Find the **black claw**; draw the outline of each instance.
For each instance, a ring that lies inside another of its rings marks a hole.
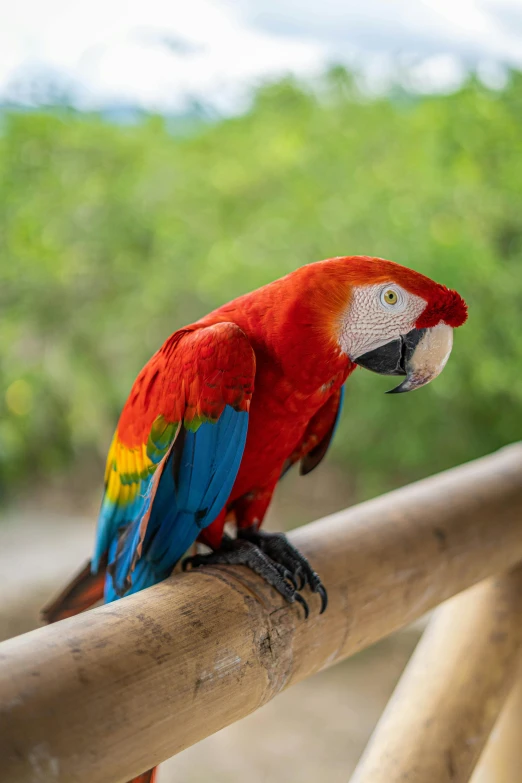
[[[273,565],[282,577],[285,580],[289,581],[293,586],[294,590],[297,590],[297,584],[295,580],[294,576],[286,567],[279,563],[274,561]]]
[[[245,531],[239,531],[237,540],[224,536],[221,548],[206,555],[199,554],[185,558],[182,562],[182,571],[212,564],[245,565],[264,578],[266,582],[272,586],[290,603],[297,602],[303,607],[306,620],[309,616],[309,605],[299,593],[307,584],[312,592],[320,594],[321,600],[321,614],[326,610],[328,602],[327,592],[306,558],[281,534],[269,534],[250,529]]]
[[[321,605],[320,614],[322,614],[326,609],[328,605],[328,595],[326,590],[322,584],[319,584],[315,591],[320,594],[321,600]]]
[[[189,567],[194,570],[200,566],[217,564],[224,565],[243,565],[247,566],[264,578],[266,582],[272,586],[290,603],[296,600],[304,605],[306,617],[308,614],[308,607],[296,591],[296,584],[294,576],[284,565],[273,560],[254,543],[244,540],[227,539],[220,550],[216,550],[206,555],[197,555],[186,558],[181,565],[185,571]]]
[[[303,597],[297,592],[295,592],[294,596],[294,600],[303,606],[304,611],[305,615],[305,620],[308,619],[309,615],[309,607],[307,603]]]
[[[286,569],[285,570],[284,578],[288,580],[296,591],[299,590],[298,585],[293,573]]]
[[[238,531],[238,536],[254,544],[274,562],[293,574],[292,584],[294,584],[294,588],[300,591],[307,585],[315,592],[321,596],[321,613],[326,611],[328,600],[326,591],[319,577],[313,570],[307,559],[289,542],[284,534],[268,533],[251,528]]]
[[[206,559],[210,556],[206,555],[198,555],[189,556],[183,559],[181,565],[183,571],[192,570],[202,565],[207,564],[208,560]]]

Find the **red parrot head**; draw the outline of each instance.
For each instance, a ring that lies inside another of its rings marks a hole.
[[[463,324],[467,317],[467,306],[459,294],[415,271],[383,259],[364,257],[349,257],[325,262],[335,266],[343,281],[348,302],[344,302],[338,322],[338,340],[342,349],[354,363],[380,374],[406,376],[405,381],[390,391],[395,393],[409,391],[427,384],[441,373],[450,355],[453,342],[453,329]]]

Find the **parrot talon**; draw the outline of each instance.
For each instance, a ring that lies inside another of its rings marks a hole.
[[[308,605],[298,592],[294,574],[282,564],[274,561],[255,544],[247,540],[239,539],[234,539],[224,535],[221,549],[215,550],[208,554],[199,554],[185,558],[182,563],[183,571],[191,570],[206,565],[243,565],[248,567],[263,578],[267,583],[273,587],[290,603],[296,602],[302,605],[305,611],[305,617],[308,617],[309,611]]]
[[[299,578],[299,586],[298,588],[300,591],[305,587],[306,583],[306,578],[301,567],[299,566],[295,572],[295,576]]]
[[[300,589],[294,576],[290,571],[286,571],[286,579],[291,582],[292,586],[293,586],[294,590],[298,591]]]
[[[306,557],[290,543],[285,535],[281,533],[268,533],[251,527],[238,530],[238,540],[248,541],[255,545],[274,562],[281,565],[293,574],[293,583],[298,580],[297,590],[301,591],[308,584],[311,591],[320,595],[321,599],[321,614],[326,610],[328,601],[326,590],[320,578],[312,568]]]
[[[305,620],[307,620],[309,616],[309,608],[308,604],[305,600],[300,594],[299,592],[296,592],[294,598],[295,601],[299,603],[303,607],[305,615]]]
[[[298,591],[298,585],[296,580],[294,574],[290,571],[284,566],[274,561],[273,565],[285,580],[289,581],[293,585],[294,590]]]
[[[326,590],[321,583],[314,592],[316,592],[320,595],[321,599],[321,605],[320,614],[324,613],[328,605],[328,595]]]

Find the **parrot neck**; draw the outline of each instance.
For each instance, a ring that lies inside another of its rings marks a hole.
[[[305,394],[312,394],[321,389],[336,388],[357,367],[342,350],[339,340],[342,316],[345,311],[350,297],[349,288],[342,280],[325,273],[326,269],[317,263],[301,268],[281,279],[236,300],[218,311],[220,316],[233,320],[245,331],[258,355],[267,353],[274,358],[286,377],[296,389]]]

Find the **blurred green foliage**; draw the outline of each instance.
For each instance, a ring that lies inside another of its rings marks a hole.
[[[345,412],[332,455],[355,475],[359,497],[467,460],[522,436],[522,75],[513,72],[506,87],[497,93],[472,79],[458,92],[449,96],[417,97],[398,91],[378,100],[362,96],[345,70],[332,69],[319,90],[286,81],[260,89],[248,114],[204,127],[186,138],[172,137],[163,118],[151,116],[133,126],[117,127],[94,115],[60,112],[4,115],[0,136],[0,466],[3,489],[32,481],[89,453],[104,455],[121,405],[138,370],[169,333],[223,302],[310,261],[331,256],[361,253],[393,258],[459,290],[469,302],[470,320],[456,335],[454,354],[442,378],[414,395],[384,396],[389,381],[359,370],[349,382]]]

